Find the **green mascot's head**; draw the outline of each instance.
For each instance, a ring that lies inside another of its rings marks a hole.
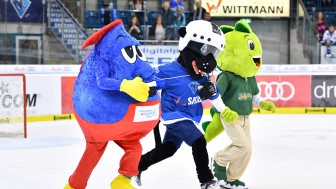
[[[256,75],[259,70],[262,63],[262,49],[261,44],[258,38],[252,31],[251,27],[244,21],[240,20],[235,25],[235,27],[223,25],[220,27],[225,35],[226,41],[226,45],[224,49],[220,54],[217,59],[217,65],[219,69],[232,72],[243,77],[251,77]]]

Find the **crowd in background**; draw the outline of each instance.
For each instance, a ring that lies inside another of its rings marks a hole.
[[[187,16],[185,14],[185,9],[183,0],[165,0],[160,8],[155,12],[157,13],[153,23],[149,26],[148,33],[148,39],[153,40],[152,44],[163,44],[162,41],[167,40],[178,40],[179,37],[177,32],[179,28],[187,25],[189,21],[202,19],[210,21],[211,20],[210,13],[205,11],[207,10],[202,7],[202,3],[201,0],[196,0],[195,3],[195,10],[194,10],[191,18],[187,20]],[[131,18],[130,23],[128,27],[128,31],[131,35],[137,39],[144,39],[140,36],[143,36],[145,31],[140,27],[144,22],[143,17],[144,19],[143,12],[134,12]],[[131,0],[130,7],[133,10],[143,10],[144,6],[143,4],[143,0]]]
[[[314,19],[314,28],[316,35],[316,36],[321,43],[323,44],[321,45],[326,45],[327,48],[325,56],[327,58],[331,58],[332,54],[331,47],[332,46],[336,45],[336,36],[335,27],[334,23],[329,23],[328,22],[323,11],[317,11],[317,12]],[[330,3],[331,1],[326,0],[323,2],[328,2]],[[329,6],[327,9],[323,9],[329,11]],[[334,19],[331,19],[331,22],[333,22]]]

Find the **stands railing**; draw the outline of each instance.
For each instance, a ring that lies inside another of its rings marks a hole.
[[[296,19],[297,29],[297,33],[299,41],[300,42],[302,42],[303,46],[304,56],[309,59],[310,64],[320,64],[320,45],[317,37],[314,31],[312,20],[309,14],[306,9],[304,4],[302,0],[298,0],[297,2],[298,12]]]
[[[86,40],[88,36],[86,32],[68,10],[63,3],[58,0],[48,0],[48,26],[50,30],[68,51],[71,55],[78,63],[83,60],[88,50],[80,50],[81,44]]]
[[[122,20],[125,28],[127,28],[131,23],[130,24],[130,19],[133,14],[137,15],[139,22],[141,25],[142,35],[140,36],[141,40],[145,40],[150,39],[148,36],[149,28],[153,26],[155,23],[156,18],[160,11],[156,10],[152,10],[148,12],[145,10],[119,10],[108,8],[100,8],[99,11],[87,11],[84,13],[85,17],[84,27],[87,28],[93,28],[98,29],[103,27],[117,18]],[[192,18],[193,11],[186,11],[184,12],[186,19],[186,24],[190,22]],[[179,28],[175,28],[173,29],[177,29]]]

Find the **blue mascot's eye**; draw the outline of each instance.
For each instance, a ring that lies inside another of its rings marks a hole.
[[[142,53],[138,47],[139,46],[136,46],[136,50],[137,54],[141,57],[143,56]]]
[[[130,58],[133,58],[134,54],[134,52],[132,46],[129,46],[125,48],[125,51]]]
[[[248,45],[251,50],[254,50],[255,48],[254,42],[252,40],[248,40]]]
[[[136,61],[136,57],[135,53],[136,53],[134,48],[136,47],[133,46],[130,46],[126,47],[122,49],[121,48],[121,52],[126,61],[132,64]]]
[[[145,56],[141,51],[138,46],[135,46],[136,52],[139,58],[143,61],[147,61],[146,57]]]

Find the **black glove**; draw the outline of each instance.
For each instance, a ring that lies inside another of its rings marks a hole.
[[[212,82],[208,81],[199,86],[199,88],[201,87],[200,91],[199,91],[201,99],[204,100],[208,99],[217,93],[217,90],[215,86]]]

